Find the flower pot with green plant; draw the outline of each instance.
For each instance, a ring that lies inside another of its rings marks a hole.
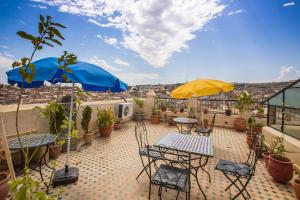
[[[152,109],[151,122],[153,124],[159,124],[160,122],[161,115],[160,114],[160,110],[158,110],[153,107]]]
[[[144,100],[140,98],[136,97],[133,100],[135,104],[137,107],[137,109],[134,115],[134,119],[137,121],[143,121],[144,119],[143,107],[144,105]]]
[[[120,119],[116,119],[114,126],[114,130],[120,130],[121,128],[121,120]]]
[[[264,108],[263,107],[259,107],[257,113],[257,117],[260,119],[264,117]]]
[[[268,167],[268,171],[270,175],[274,180],[275,181],[284,184],[293,179],[293,161],[284,155],[284,152],[286,152],[283,142],[284,140],[283,136],[281,137],[275,137],[276,147],[273,151],[273,153],[269,155]]]
[[[292,181],[291,184],[294,192],[296,196],[297,200],[300,200],[300,170],[298,169],[296,169],[296,175]]]
[[[252,95],[247,92],[248,91],[243,91],[237,98],[237,103],[235,107],[239,110],[239,112],[240,116],[234,120],[234,124],[235,130],[240,131],[238,132],[243,132],[246,128],[246,121],[243,117],[245,116],[243,116],[246,111],[250,111],[252,109],[253,103]]]
[[[97,121],[99,129],[100,136],[103,137],[108,137],[110,136],[113,129],[114,121],[115,123],[115,118],[112,110],[110,109],[107,110],[103,109],[99,109],[97,113]]]
[[[92,142],[94,137],[94,132],[89,129],[90,119],[91,121],[92,108],[90,106],[86,106],[83,111],[82,114],[81,127],[83,128],[84,132],[83,138],[84,138],[85,143],[89,145],[93,143]]]
[[[255,143],[256,138],[256,134],[253,129],[254,129],[253,127],[255,126],[256,122],[255,118],[253,117],[249,117],[248,122],[249,128],[249,132],[247,134],[247,143],[250,149],[251,147],[252,149],[253,143],[254,141]]]

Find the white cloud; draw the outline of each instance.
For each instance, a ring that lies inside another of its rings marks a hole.
[[[195,32],[203,29],[205,25],[220,14],[226,6],[220,4],[220,0],[153,0],[149,1],[141,0],[64,0],[33,0],[38,2],[42,2],[53,6],[57,6],[59,11],[78,15],[82,15],[91,17],[88,21],[102,27],[112,27],[122,31],[123,39],[121,43],[124,47],[129,49],[139,54],[142,58],[155,67],[163,67],[174,52],[180,52],[188,47],[187,42],[195,38]],[[101,20],[107,23],[100,23]]]
[[[117,57],[114,61],[115,63],[121,65],[125,66],[129,66],[129,63],[125,61],[118,58]]]
[[[229,16],[241,13],[245,13],[246,11],[247,10],[240,9],[239,10],[228,12],[227,15],[229,15]]]
[[[2,54],[7,57],[12,58],[14,58],[14,55],[11,54],[6,52],[3,52]]]
[[[300,71],[298,70],[293,66],[282,66],[280,69],[280,73],[278,77],[274,80],[277,81],[285,81],[299,79],[300,77]]]
[[[122,70],[118,68],[112,66],[108,64],[105,60],[101,59],[96,56],[92,57],[90,60],[89,58],[89,62],[90,62],[101,67],[110,72],[121,72]]]
[[[103,36],[99,34],[97,35],[96,36],[96,37],[104,41],[105,43],[116,47],[119,48],[118,45],[118,40],[116,38],[110,37],[112,38],[104,36]]]
[[[132,85],[150,84],[153,84],[153,80],[154,81],[159,79],[159,75],[155,73],[117,73],[117,76],[122,80],[126,82],[127,84]]]
[[[47,9],[48,7],[43,5],[35,4],[29,4],[27,5],[34,8],[43,9]]]
[[[3,83],[7,83],[7,77],[5,73],[7,71],[10,69],[11,69],[11,64],[12,66],[13,60],[11,58],[1,54],[0,52],[0,74],[1,74],[0,78],[0,82]]]
[[[7,49],[9,47],[5,45],[1,45],[0,47],[4,49]]]
[[[296,5],[295,4],[295,2],[291,2],[283,4],[283,7],[288,7]]]

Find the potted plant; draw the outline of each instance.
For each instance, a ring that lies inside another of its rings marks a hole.
[[[115,119],[114,115],[111,109],[106,110],[100,109],[99,109],[97,113],[97,124],[98,122],[99,132],[101,137],[106,137],[110,136],[110,135],[112,131],[113,126]]]
[[[232,110],[229,108],[228,107],[225,111],[225,115],[227,116],[231,116]]]
[[[264,108],[263,107],[259,107],[258,109],[257,116],[259,119],[263,118],[264,116]]]
[[[160,119],[161,115],[160,117],[160,111],[155,109],[153,106],[152,110],[151,121],[152,124],[159,124],[160,123]]]
[[[253,141],[254,143],[256,138],[256,134],[253,130],[253,126],[254,126],[256,122],[255,118],[251,117],[249,117],[248,122],[249,128],[249,132],[247,134],[247,143],[250,149],[251,147],[252,149]]]
[[[143,99],[135,97],[133,100],[137,107],[137,110],[135,114],[134,119],[137,121],[143,121],[144,119],[144,114],[142,108],[143,110],[144,101]]]
[[[296,196],[297,200],[300,200],[300,170],[296,170],[296,175],[294,179],[293,179],[291,184]]]
[[[61,132],[64,122],[66,119],[64,106],[62,104],[58,104],[56,100],[49,102],[45,108],[35,107],[35,109],[40,110],[40,114],[47,119],[48,119],[49,129],[51,134],[53,134],[57,135],[57,139],[55,143],[49,147],[49,157],[52,159],[56,159],[59,155],[61,151],[61,145],[62,145],[64,141],[60,140],[60,136]]]
[[[84,131],[84,135],[83,135],[85,143],[89,145],[93,143],[92,142],[94,137],[94,132],[90,130],[89,129],[90,119],[91,121],[92,108],[90,106],[86,106],[83,111],[82,114],[82,116],[81,125]]]
[[[121,120],[119,119],[118,118],[115,122],[114,126],[114,130],[120,130],[121,128]]]
[[[167,102],[165,101],[163,101],[161,105],[161,110],[162,112],[166,112],[167,110]]]
[[[279,143],[280,144],[276,150],[274,154],[270,154],[269,156],[268,169],[269,174],[271,175],[274,180],[274,181],[285,184],[286,183],[291,180],[292,180],[293,176],[293,161],[287,157],[283,155],[286,151],[284,146],[283,143],[284,140],[283,137],[278,137]]]
[[[250,111],[252,107],[253,103],[253,101],[252,97],[247,91],[243,91],[238,97],[238,101],[237,102],[236,107],[239,111],[240,116],[234,120],[234,126],[237,131],[242,132],[246,129],[246,121],[243,117],[244,112],[246,111]]]
[[[270,155],[275,153],[279,150],[281,150],[283,145],[282,142],[283,144],[283,139],[280,138],[282,137],[273,137],[273,139],[272,143],[270,147],[267,151],[262,154],[263,156],[264,161],[265,163],[265,167],[268,168],[269,161],[269,157]]]
[[[262,129],[263,125],[261,122],[259,122],[255,124],[253,131],[257,134],[261,134],[262,133]]]
[[[208,114],[208,109],[205,107],[203,110],[204,114]]]

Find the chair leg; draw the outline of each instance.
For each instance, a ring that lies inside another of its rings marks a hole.
[[[151,181],[149,184],[149,187],[148,200],[152,199],[151,198]]]
[[[250,180],[250,177],[247,181],[245,185],[244,186],[240,180],[239,182],[241,183],[242,187],[242,189],[236,185],[236,179],[234,182],[224,171],[223,173],[227,179],[231,182],[231,187],[232,185],[235,186],[238,190],[239,191],[231,200],[237,199],[236,198],[240,195],[242,195],[243,196],[245,200],[247,200],[247,198],[244,194],[243,191],[245,191],[246,187],[248,184]],[[240,179],[239,175],[238,177],[235,177],[239,180]]]

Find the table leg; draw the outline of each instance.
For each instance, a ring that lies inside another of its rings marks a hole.
[[[40,160],[39,170],[40,176],[46,188],[47,194],[49,193],[49,187],[45,181],[44,182],[44,178],[42,173],[42,169],[43,159],[44,161],[46,166],[51,169],[54,170],[53,168],[49,167],[47,163],[46,162],[46,156],[49,150],[49,146],[47,144],[46,149],[45,153],[42,155],[42,156]]]

